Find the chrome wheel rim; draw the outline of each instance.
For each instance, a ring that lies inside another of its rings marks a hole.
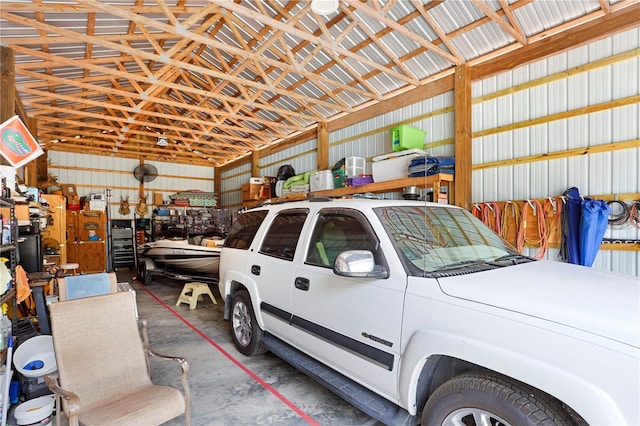
[[[241,302],[234,304],[232,316],[233,331],[236,339],[240,345],[245,346],[249,345],[252,337],[251,324],[251,317],[247,305]]]
[[[443,422],[441,426],[510,426],[510,424],[500,417],[488,411],[481,409],[467,407],[469,408],[463,408],[456,410],[448,415]]]

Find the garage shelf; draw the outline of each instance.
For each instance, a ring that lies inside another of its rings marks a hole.
[[[415,186],[422,188],[432,188],[434,193],[433,199],[438,200],[443,187],[447,187],[448,203],[454,204],[454,176],[449,174],[436,174],[431,176],[397,179],[388,181],[378,182],[357,186],[353,186],[312,192],[285,197],[277,198],[272,198],[270,202],[288,201],[298,199],[305,199],[308,195],[317,196],[336,197],[367,193],[380,193],[400,191],[403,187]],[[243,206],[249,207],[269,202],[268,198],[254,201],[244,201]]]

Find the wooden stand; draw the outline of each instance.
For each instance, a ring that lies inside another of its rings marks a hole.
[[[50,238],[58,242],[59,247],[59,251],[58,255],[48,255],[45,253],[44,258],[55,265],[63,264],[67,262],[67,248],[66,243],[67,239],[66,232],[66,199],[64,196],[51,194],[45,194],[44,197],[49,205],[49,208],[51,212],[51,219],[50,223],[42,233],[42,240]]]

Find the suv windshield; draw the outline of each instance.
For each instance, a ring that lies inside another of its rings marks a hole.
[[[462,209],[429,205],[383,207],[374,209],[400,255],[415,275],[465,268],[495,268],[532,260],[520,254],[480,221],[468,212]]]

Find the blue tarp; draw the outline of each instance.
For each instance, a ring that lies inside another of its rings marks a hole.
[[[574,264],[579,264],[579,233],[581,213],[581,199],[578,188],[573,187],[563,192],[566,199],[566,203],[563,207],[562,216],[562,233],[561,256],[565,261]]]
[[[610,206],[605,202],[581,197],[578,188],[573,187],[565,191],[566,202],[562,215],[562,231],[561,258],[570,263],[587,266],[592,266],[607,228],[610,211]]]
[[[608,219],[611,209],[605,201],[586,198],[582,202],[582,214],[580,224],[580,237],[579,254],[580,252],[579,264],[587,266],[592,266],[597,254],[608,225]]]

